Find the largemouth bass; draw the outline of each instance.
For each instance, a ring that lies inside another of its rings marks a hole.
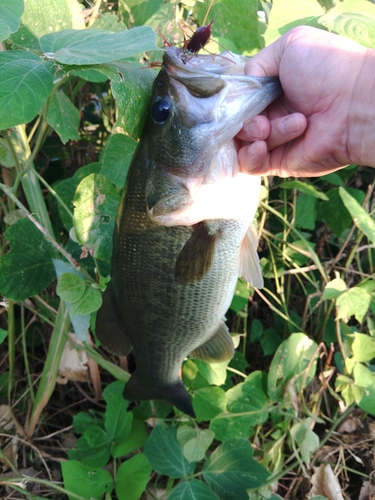
[[[235,136],[247,120],[258,114],[280,94],[278,79],[244,76],[243,70],[246,59],[229,53],[218,55],[187,55],[180,49],[172,47],[165,52],[162,68],[154,83],[150,109],[141,140],[130,167],[115,227],[112,280],[104,295],[103,307],[98,311],[96,333],[101,342],[112,354],[127,355],[133,348],[136,360],[136,370],[125,387],[124,396],[127,400],[164,399],[193,418],[193,406],[179,375],[183,360],[188,355],[210,362],[219,362],[230,359],[234,353],[233,343],[223,317],[231,302],[238,276],[242,275],[255,286],[263,286],[257,253],[257,236],[252,223],[259,200],[260,179],[239,172]]]

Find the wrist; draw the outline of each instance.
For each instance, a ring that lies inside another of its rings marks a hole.
[[[375,167],[375,50],[367,49],[363,59],[362,68],[358,75],[353,92],[348,112],[348,137],[347,148],[351,163],[367,165]]]

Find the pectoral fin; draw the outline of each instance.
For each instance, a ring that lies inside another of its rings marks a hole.
[[[182,249],[177,259],[175,267],[175,279],[181,283],[187,284],[199,281],[207,274],[212,264],[215,248],[216,234],[210,234],[209,229],[204,221],[192,226],[193,231],[191,236]]]
[[[110,283],[103,295],[103,303],[97,314],[96,321],[96,336],[107,350],[113,354],[125,356],[132,350],[132,344],[122,324],[116,309],[116,298]]]
[[[197,348],[190,353],[190,356],[210,363],[217,362],[222,362],[232,358],[234,354],[234,345],[228,329],[224,322],[221,322],[213,337]]]
[[[256,230],[253,224],[251,224],[242,242],[240,253],[240,260],[239,275],[244,277],[249,283],[258,288],[262,288],[264,284],[258,255],[256,250],[258,245],[258,238]]]

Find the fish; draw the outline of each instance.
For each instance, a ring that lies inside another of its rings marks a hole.
[[[235,138],[245,122],[265,109],[282,92],[278,78],[244,76],[245,58],[228,52],[219,55],[192,54],[173,46],[164,51],[162,68],[154,81],[149,110],[141,138],[129,169],[115,224],[111,282],[104,293],[103,302],[96,319],[96,336],[110,353],[126,356],[133,349],[137,368],[125,385],[124,398],[130,401],[162,399],[194,419],[195,413],[191,399],[180,377],[181,366],[187,356],[212,363],[230,360],[234,354],[234,345],[224,318],[231,303],[238,277],[242,276],[256,287],[261,287],[263,283],[257,252],[258,237],[252,222],[259,202],[260,178],[240,172],[237,156],[238,145]]]

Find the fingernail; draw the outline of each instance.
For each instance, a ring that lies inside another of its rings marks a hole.
[[[280,129],[284,134],[288,134],[298,132],[300,129],[300,121],[298,116],[292,115],[287,117],[280,123]]]

